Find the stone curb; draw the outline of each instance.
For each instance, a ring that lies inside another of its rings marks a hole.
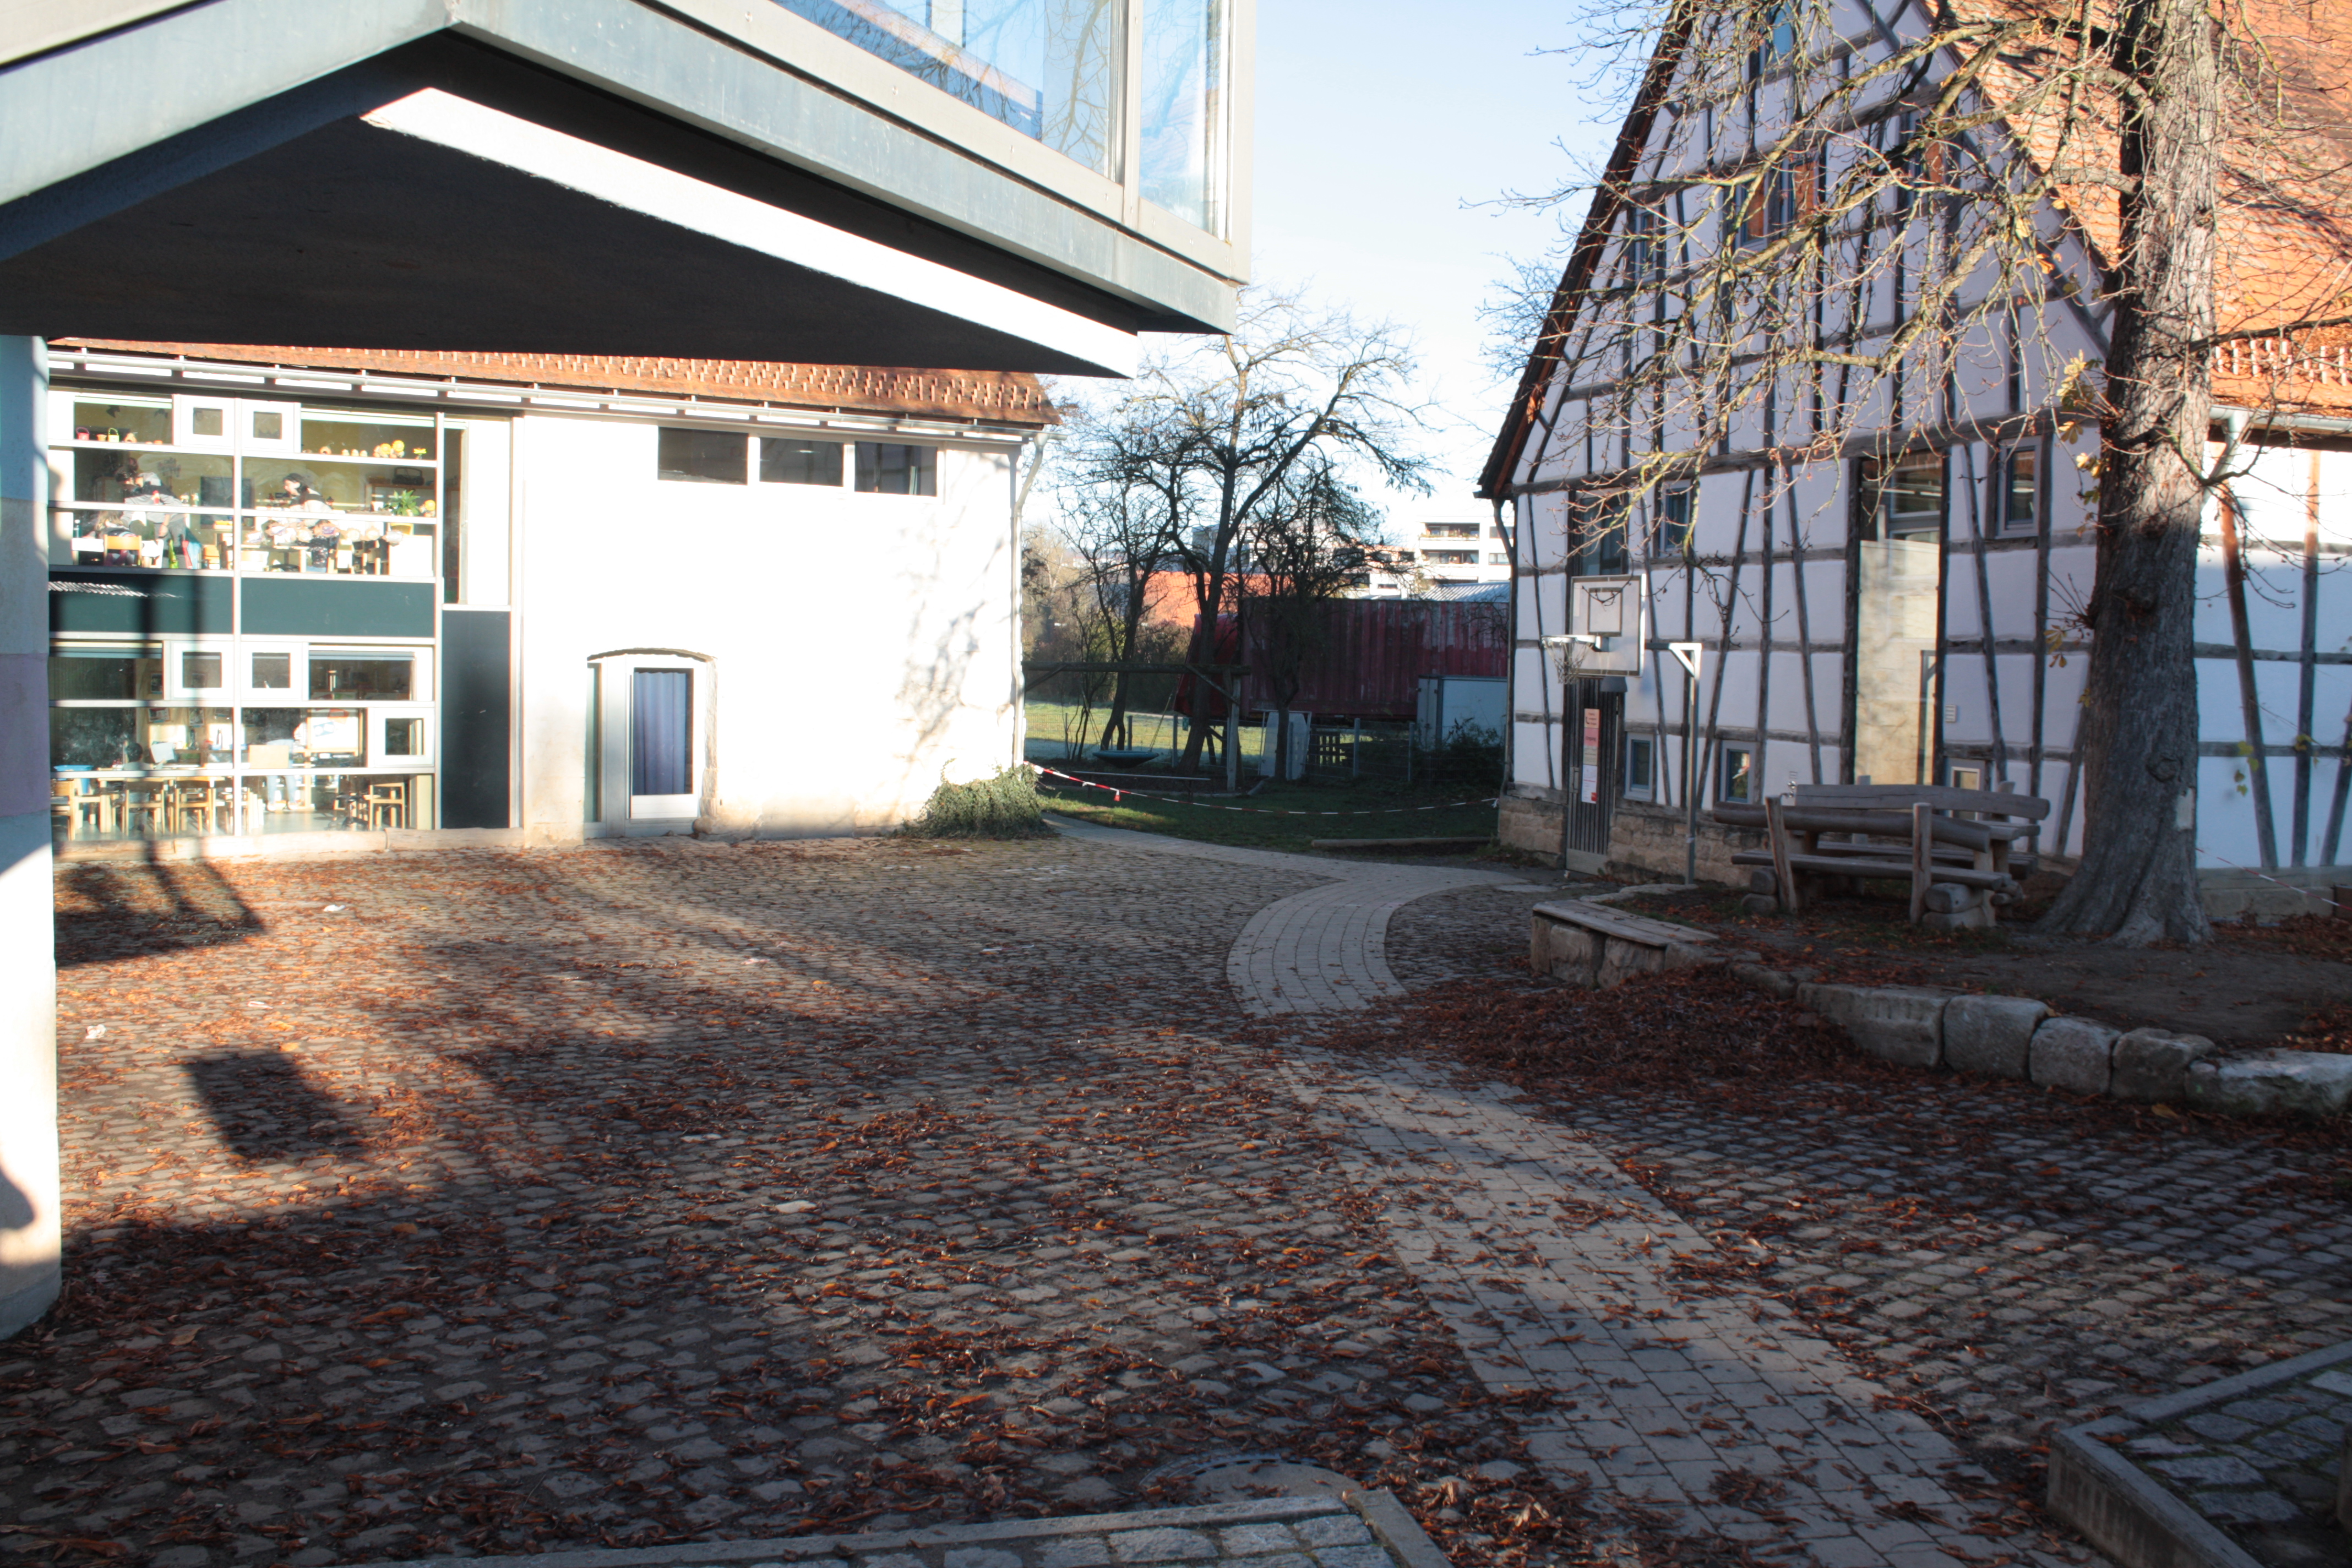
[[[2104,1440],[2176,1420],[2203,1406],[2223,1405],[2338,1363],[2352,1363],[2352,1342],[2346,1342],[2189,1390],[2136,1404],[2118,1415],[2061,1430],[2050,1441],[2047,1500],[2049,1508],[2125,1568],[2263,1568],[2260,1562]]]
[[[2268,1048],[2220,1058],[2211,1040],[2154,1027],[2124,1032],[2086,1018],[2063,1015],[2032,999],[1910,987],[1868,987],[1816,984],[1809,969],[1785,974],[1752,961],[1754,954],[1727,954],[1728,973],[1752,988],[1796,1002],[1840,1027],[1867,1054],[1898,1066],[1973,1071],[2139,1103],[2179,1101],[2212,1114],[2241,1115],[2276,1111],[2322,1118],[2343,1114],[2352,1103],[2352,1056]],[[1965,1060],[1954,1060],[1947,1019],[1955,1007],[1967,1009],[1970,1020]]]
[[[1442,1550],[1429,1538],[1392,1493],[1384,1490],[1349,1491],[1341,1495],[1403,1568],[1451,1568],[1450,1561]]]
[[[711,1542],[642,1549],[587,1549],[496,1557],[431,1557],[367,1564],[364,1568],[698,1568],[761,1562],[789,1563],[824,1557],[857,1556],[1102,1533],[1269,1522],[1353,1511],[1406,1568],[1450,1568],[1449,1561],[1390,1492],[1350,1492],[1337,1496],[1306,1496],[1076,1516],[1034,1518],[857,1535],[819,1535]]]

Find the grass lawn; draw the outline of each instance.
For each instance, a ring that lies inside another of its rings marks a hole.
[[[1268,784],[1254,796],[1185,804],[1129,795],[1115,805],[1108,794],[1044,781],[1055,786],[1038,792],[1047,810],[1093,823],[1215,843],[1307,853],[1311,839],[1421,837],[1496,834],[1496,807],[1494,804],[1454,805],[1483,794],[1479,786],[1399,786],[1364,783],[1328,785]]]

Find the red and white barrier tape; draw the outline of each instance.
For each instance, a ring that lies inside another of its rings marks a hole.
[[[1403,814],[1454,809],[1467,806],[1497,804],[1498,796],[1419,806],[1344,811],[1311,811],[1213,805],[1171,796],[1121,789],[1076,777],[1033,763],[1028,765],[1040,774],[1065,780],[1082,787],[1097,789],[1112,795],[1114,805],[1129,795],[1139,798],[1192,806],[1198,808],[1252,814],[1309,816],[1353,816]]]

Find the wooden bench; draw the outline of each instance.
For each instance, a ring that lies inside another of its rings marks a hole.
[[[1580,899],[1538,904],[1531,912],[1530,970],[1538,977],[1549,975],[1589,988],[1612,989],[1632,974],[1696,967],[1719,960],[1714,933],[1638,915]]]
[[[1772,895],[1786,913],[1801,910],[1805,884],[1824,877],[1905,881],[1910,887],[1910,921],[1948,929],[1992,925],[1997,906],[2011,901],[2019,892],[2018,876],[2031,862],[2016,853],[2017,841],[2039,835],[2038,823],[2052,811],[2049,801],[2004,790],[1969,790],[1945,785],[1799,785],[1759,806],[1724,805],[1714,809],[1716,821],[1765,830],[1767,848],[1734,853],[1733,864],[1771,870]]]

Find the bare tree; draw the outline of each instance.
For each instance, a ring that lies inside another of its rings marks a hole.
[[[1884,458],[2008,429],[2095,427],[2096,581],[2081,619],[2091,638],[2082,749],[2088,837],[2082,866],[2045,925],[2131,942],[2205,937],[2189,810],[2199,734],[2190,634],[2199,534],[2208,498],[2237,470],[2208,458],[2214,353],[2231,341],[2344,324],[2352,247],[2330,203],[2343,112],[2306,10],[2252,12],[2236,0],[2020,0],[1855,6],[1822,0],[1674,0],[1662,10],[1609,10],[1601,26],[1645,58],[1623,137],[1595,183],[1538,200],[1590,195],[1591,210],[1538,336],[1558,371],[1522,396],[1574,388],[1576,433],[1611,455],[1580,502],[1589,530],[1629,529],[1651,487],[1735,467],[1753,474],[1760,510],[1789,500],[1818,463],[1871,452]],[[2263,240],[2217,288],[2216,232],[2222,228]],[[2013,390],[2002,418],[1984,419],[1972,392],[2005,379]],[[1507,326],[1515,308],[1509,289],[1489,317]]]
[[[1103,428],[1116,433],[1119,481],[1157,489],[1167,516],[1186,520],[1181,555],[1193,580],[1198,617],[1187,658],[1195,664],[1214,663],[1219,616],[1237,604],[1238,552],[1256,521],[1305,473],[1318,465],[1388,485],[1425,491],[1428,460],[1412,446],[1422,416],[1410,396],[1415,363],[1394,328],[1360,323],[1342,313],[1317,313],[1288,295],[1245,292],[1240,323],[1232,336],[1207,347],[1184,347],[1149,363],[1134,384],[1103,417]],[[1195,766],[1208,731],[1196,722],[1188,736],[1182,764]]]
[[[1155,433],[1134,428],[1134,408],[1120,404],[1102,416],[1080,412],[1071,419],[1064,479],[1058,489],[1061,531],[1086,566],[1089,620],[1099,627],[1100,658],[1121,664],[1138,662],[1148,651],[1174,652],[1145,647],[1155,578],[1181,568],[1191,496],[1160,465],[1142,458],[1155,448]],[[1110,677],[1110,703],[1102,731],[1102,745],[1119,744],[1129,723],[1135,687],[1129,671],[1121,670]]]

